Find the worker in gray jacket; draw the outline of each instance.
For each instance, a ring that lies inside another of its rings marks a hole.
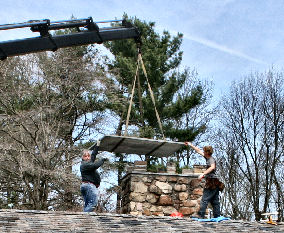
[[[185,145],[189,146],[194,149],[197,153],[203,156],[206,160],[206,163],[207,169],[197,178],[201,181],[204,177],[206,182],[204,187],[203,194],[200,205],[200,208],[197,215],[190,216],[192,217],[201,218],[201,219],[205,217],[206,208],[210,202],[213,208],[213,214],[214,218],[220,217],[221,213],[220,214],[220,210],[219,191],[222,191],[221,186],[225,185],[223,183],[218,180],[216,173],[216,162],[214,158],[212,157],[213,151],[213,150],[212,146],[204,146],[203,151],[189,142],[185,142]]]
[[[101,159],[95,162],[96,158],[96,156],[98,153],[99,147],[99,143],[96,143],[91,149],[91,155],[89,150],[83,150],[82,161],[80,166],[80,170],[82,178],[82,182],[80,190],[84,199],[84,212],[92,212],[96,206],[98,201],[98,190],[97,190],[99,186],[101,181],[100,176],[97,170],[100,166],[102,166],[106,159]]]

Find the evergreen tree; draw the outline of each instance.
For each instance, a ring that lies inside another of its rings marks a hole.
[[[199,130],[189,128],[183,129],[175,127],[174,121],[181,118],[193,108],[205,102],[202,84],[198,84],[186,94],[179,92],[191,75],[188,69],[180,71],[180,66],[182,59],[182,52],[180,48],[182,41],[182,35],[180,33],[173,37],[165,30],[161,36],[154,30],[155,24],[152,22],[149,23],[143,22],[136,18],[130,19],[126,16],[126,20],[130,20],[138,29],[141,33],[142,45],[141,50],[148,77],[149,82],[154,93],[156,104],[163,126],[165,136],[170,139],[182,141],[189,140],[193,140],[195,133]],[[114,60],[110,65],[110,70],[114,70],[118,73],[112,76],[114,82],[118,82],[120,89],[116,94],[120,96],[120,100],[125,97],[118,107],[116,102],[112,101],[113,96],[109,96],[110,100],[110,108],[118,114],[121,118],[126,119],[126,112],[128,96],[131,91],[136,69],[137,47],[135,41],[131,40],[122,40],[104,43],[114,56]],[[139,96],[139,91],[136,90],[134,97],[130,121],[131,124],[136,126],[140,129],[145,126],[154,129],[153,135],[143,135],[140,130],[140,137],[149,136],[153,138],[162,138],[162,136],[155,113],[145,76],[141,68],[139,71],[139,78],[141,87],[142,113],[141,112]]]

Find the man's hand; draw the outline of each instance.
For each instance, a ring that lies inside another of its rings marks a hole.
[[[189,146],[193,147],[192,143],[190,142],[185,142],[183,143],[187,146]]]
[[[198,181],[199,179],[201,181],[205,176],[206,175],[202,174],[198,177]]]
[[[100,140],[97,140],[96,145],[97,146],[99,147],[100,145]]]
[[[88,149],[93,150],[95,150],[97,147],[97,150],[100,145],[100,140],[97,140],[96,143],[95,143]]]
[[[191,142],[185,142],[183,143],[187,146],[191,146],[192,145]]]

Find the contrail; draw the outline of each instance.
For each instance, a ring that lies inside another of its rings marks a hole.
[[[241,52],[234,50],[222,45],[220,45],[212,41],[202,38],[194,36],[189,35],[185,33],[181,33],[183,34],[183,38],[186,39],[190,40],[208,47],[224,52],[228,54],[242,58],[256,63],[264,65],[268,65],[267,63],[263,61],[245,54]],[[174,30],[170,30],[171,34],[177,34],[178,32]],[[157,28],[159,28],[158,26]]]
[[[195,42],[220,51],[248,60],[256,63],[268,65],[267,63],[258,59],[252,57],[240,52],[234,50],[218,44],[209,40],[197,37],[194,37],[187,34],[183,34],[183,36],[184,38]]]

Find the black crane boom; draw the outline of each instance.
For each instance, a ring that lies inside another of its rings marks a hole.
[[[26,22],[24,23],[0,25],[0,30],[6,30],[26,27],[30,27],[31,31],[40,33],[40,37],[27,38],[23,39],[0,42],[0,59],[3,60],[8,57],[43,51],[55,51],[58,49],[73,46],[86,45],[96,43],[101,43],[108,41],[126,39],[135,39],[136,42],[140,44],[140,34],[136,27],[135,27],[130,23],[123,20],[119,20],[94,22],[90,16],[89,18],[54,22],[50,22],[49,20],[33,21]],[[56,35],[51,35],[48,31],[53,30],[67,29],[65,28],[76,28],[78,32],[73,32],[68,34]],[[98,28],[98,23],[114,23],[119,26],[114,26],[102,28]],[[119,21],[123,22],[118,25]],[[79,29],[83,27],[83,30]]]

